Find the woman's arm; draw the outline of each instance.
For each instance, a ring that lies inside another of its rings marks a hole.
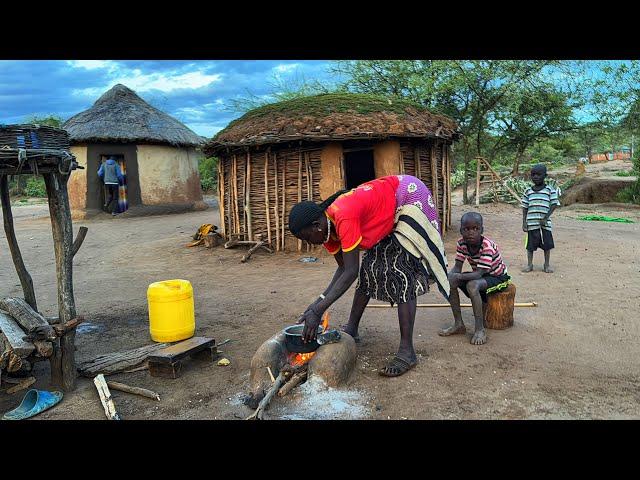
[[[304,314],[305,320],[305,328],[303,332],[303,341],[307,342],[313,340],[316,336],[317,326],[321,323],[321,318],[324,312],[349,289],[358,276],[360,255],[359,250],[356,248],[348,252],[341,252],[343,266],[338,268],[330,285],[325,294],[325,298],[316,303]],[[336,255],[336,261],[340,263]],[[339,273],[340,268],[343,270]]]
[[[331,282],[323,292],[325,298],[327,294],[344,271],[344,265],[342,255],[342,251],[340,250],[333,256],[338,266],[333,275]],[[298,324],[305,321],[305,315],[309,310],[317,305],[322,299],[319,295],[307,308],[303,314],[297,322]]]

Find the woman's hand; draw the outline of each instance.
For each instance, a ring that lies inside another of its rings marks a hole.
[[[307,343],[314,340],[317,335],[317,329],[321,322],[321,314],[316,313],[313,308],[309,308],[303,315],[304,327],[302,334],[302,339],[304,343]]]
[[[305,321],[305,317],[310,310],[320,301],[320,298],[318,298],[318,299],[308,306],[307,308],[296,322],[296,324],[300,324],[304,322]]]

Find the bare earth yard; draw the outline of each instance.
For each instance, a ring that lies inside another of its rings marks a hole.
[[[489,330],[489,342],[482,347],[469,344],[473,322],[470,308],[462,311],[469,330],[467,336],[439,337],[436,331],[451,322],[450,309],[418,309],[414,338],[421,362],[414,370],[396,379],[381,378],[375,370],[396,347],[399,337],[396,312],[392,309],[368,309],[363,320],[357,367],[344,391],[359,392],[362,405],[356,418],[387,419],[451,419],[640,418],[640,324],[637,319],[640,300],[640,209],[600,205],[576,205],[559,209],[554,215],[556,249],[552,253],[553,275],[541,272],[542,252],[535,254],[535,272],[520,273],[525,257],[520,208],[503,204],[481,205],[478,210],[485,216],[485,234],[495,240],[502,249],[517,288],[516,302],[538,302],[538,308],[516,308],[514,328],[502,331]],[[233,340],[221,348],[232,363],[228,367],[196,362],[186,363],[181,377],[175,380],[152,378],[147,371],[115,375],[112,379],[158,391],[162,400],[158,402],[114,391],[114,399],[123,419],[242,419],[251,412],[237,401],[240,393],[247,391],[250,359],[260,343],[292,322],[328,283],[334,269],[334,260],[320,251],[318,263],[302,263],[297,260],[306,255],[256,253],[246,265],[239,262],[244,250],[185,248],[191,236],[202,223],[218,223],[217,209],[187,214],[131,218],[104,218],[74,223],[74,230],[85,224],[90,231],[74,262],[74,280],[77,309],[88,321],[76,337],[78,359],[149,344],[146,289],[155,280],[186,278],[194,285],[197,329],[195,334]],[[49,218],[15,214],[18,239],[33,279],[42,313],[56,315],[55,270]],[[52,409],[35,418],[42,419],[106,419],[92,380],[79,378],[78,388]],[[3,231],[0,241],[0,296],[21,296],[21,289],[7,249]],[[348,293],[330,309],[332,326],[347,320],[352,296]],[[586,222],[575,218],[588,212],[634,219],[634,224]],[[0,393],[0,412],[16,407],[25,392],[13,394]],[[36,366],[37,388],[48,388],[48,361]],[[283,418],[292,399],[275,400],[271,418]],[[448,258],[452,263],[457,235],[454,228],[444,239]],[[434,288],[420,302],[445,302]],[[454,226],[462,213],[474,207],[454,207]]]

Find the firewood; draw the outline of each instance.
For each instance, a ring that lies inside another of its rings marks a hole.
[[[488,300],[484,322],[485,327],[492,329],[504,329],[512,326],[514,321],[513,312],[514,314],[514,300],[516,293],[516,287],[512,282],[506,289],[492,294],[488,296]]]
[[[285,382],[285,377],[281,371],[273,384],[268,391],[263,399],[259,403],[257,408],[254,413],[246,418],[245,420],[257,419],[261,420],[263,419],[264,411],[271,401],[273,397],[278,391]]]
[[[283,397],[288,393],[294,388],[305,381],[308,375],[308,371],[306,370],[297,373],[293,375],[289,381],[279,390],[278,395],[279,397]]]
[[[107,381],[107,386],[114,390],[116,390],[141,396],[149,398],[156,400],[161,400],[159,394],[153,391],[143,388],[130,386],[119,382],[111,381]]]
[[[33,343],[23,340],[25,333],[20,327],[13,317],[1,312],[0,313],[0,340],[0,344],[3,348],[0,354],[9,349],[19,356],[24,358],[31,354],[36,348]]]
[[[18,392],[27,388],[36,382],[36,379],[33,377],[29,377],[25,379],[24,379],[18,384],[6,390],[7,395],[8,394],[12,394]]]

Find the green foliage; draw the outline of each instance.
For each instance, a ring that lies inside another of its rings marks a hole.
[[[213,192],[217,187],[217,167],[218,159],[215,157],[209,157],[200,159],[198,167],[200,176],[201,187],[203,192]]]
[[[632,171],[619,171],[615,173],[615,176],[626,177],[633,176],[637,175]]]
[[[51,126],[57,128],[61,128],[63,122],[62,118],[56,115],[51,114],[47,115],[37,115],[36,114],[25,117],[25,123],[30,124],[35,124]]]
[[[615,199],[621,202],[628,203],[640,204],[640,181],[636,181],[630,186],[626,188],[619,191]]]
[[[327,93],[311,96],[301,96],[275,103],[264,105],[251,110],[238,119],[230,123],[228,129],[237,123],[262,116],[276,113],[283,114],[290,114],[294,112],[301,112],[311,115],[324,115],[337,112],[351,112],[361,114],[384,111],[389,111],[397,113],[403,113],[409,108],[421,108],[419,104],[400,98],[388,98],[376,95],[368,94],[336,93]]]
[[[43,177],[29,177],[27,180],[26,185],[24,190],[24,194],[29,197],[46,197],[46,190]]]
[[[463,184],[464,180],[464,168],[461,167],[463,166],[458,166],[454,171],[451,176],[451,188],[455,188]]]

